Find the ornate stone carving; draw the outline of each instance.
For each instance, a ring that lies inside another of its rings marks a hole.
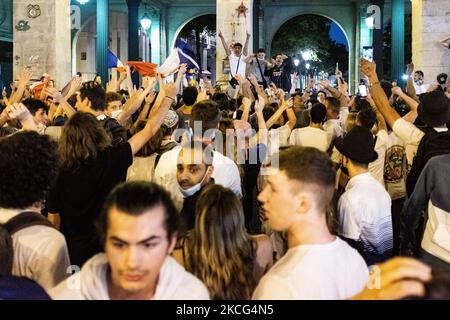
[[[19,31],[23,31],[23,32],[27,31],[31,28],[28,24],[28,21],[22,20],[20,20],[15,27],[16,30]]]
[[[35,5],[29,4],[27,7],[27,16],[32,19],[34,19],[40,16],[41,14],[41,10],[39,5]]]

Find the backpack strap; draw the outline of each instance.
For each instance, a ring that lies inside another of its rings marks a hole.
[[[7,229],[11,236],[15,233],[23,229],[33,226],[39,225],[48,227],[55,228],[54,226],[46,217],[39,213],[33,212],[24,212],[17,215],[6,222],[3,226]]]

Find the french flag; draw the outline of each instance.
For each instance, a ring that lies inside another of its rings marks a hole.
[[[181,38],[177,38],[175,45],[178,51],[179,57],[181,63],[186,63],[189,70],[190,69],[194,69],[199,70],[200,68],[195,58],[195,55],[192,48],[191,47],[188,43],[188,42]]]
[[[168,76],[177,72],[180,64],[187,63],[187,69],[193,72],[189,72],[194,74],[195,70],[200,70],[198,63],[195,59],[195,55],[191,47],[184,39],[178,38],[176,41],[175,46],[171,53],[164,62],[158,69],[158,73],[160,73],[164,77]]]
[[[120,72],[125,72],[126,70],[126,69],[123,63],[119,60],[117,56],[115,55],[108,49],[108,57],[107,55],[108,68],[118,68],[116,69]]]

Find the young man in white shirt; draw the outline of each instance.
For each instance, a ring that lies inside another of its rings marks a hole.
[[[35,281],[45,289],[50,289],[67,277],[67,269],[70,264],[67,246],[64,236],[54,228],[51,224],[41,213],[47,193],[57,173],[58,163],[57,146],[46,136],[40,135],[36,132],[24,131],[2,139],[0,143],[0,152],[2,159],[0,163],[0,224],[5,224],[0,227],[0,245],[0,265],[4,265],[6,260],[10,260],[9,270],[1,270],[2,273],[30,278]],[[12,252],[2,246],[12,240]],[[11,225],[16,220],[15,227]],[[17,221],[21,221],[18,228]]]
[[[268,272],[262,279],[254,292],[253,299],[271,300],[276,299],[346,299],[358,293],[363,289],[368,278],[368,270],[362,257],[344,241],[330,233],[327,224],[327,208],[333,197],[336,172],[333,163],[326,154],[314,148],[306,147],[292,147],[279,153],[279,168],[272,168],[273,172],[268,178],[267,185],[258,197],[271,229],[287,233],[288,251]]]
[[[323,129],[327,132],[332,136],[332,140],[342,137],[344,133],[343,127],[341,125],[341,120],[339,119],[340,111],[340,102],[337,98],[333,97],[326,97],[324,103],[327,110],[327,121],[323,124]]]
[[[228,44],[220,30],[219,32],[219,36],[221,40],[223,46],[230,63],[230,76],[234,77],[239,74],[245,79],[246,73],[246,69],[247,65],[246,61],[248,60],[247,56],[248,52],[248,42],[251,34],[247,33],[244,48],[240,42],[232,44],[232,50]]]
[[[118,186],[111,193],[106,201],[104,211],[100,217],[99,224],[99,231],[104,243],[105,253],[98,254],[86,262],[81,271],[60,284],[49,292],[53,299],[91,300],[162,300],[209,299],[208,291],[201,281],[189,273],[170,256],[176,244],[178,219],[177,212],[168,193],[156,184],[144,182],[130,182]]]
[[[309,127],[294,129],[292,132],[289,139],[289,144],[298,146],[313,147],[325,152],[329,149],[332,139],[332,135],[323,129],[323,124],[326,120],[327,111],[325,106],[320,103],[316,103],[312,108],[310,112],[311,121]]]
[[[203,143],[206,145],[213,143],[215,131],[219,126],[221,116],[217,104],[212,101],[203,101],[194,105],[191,116],[191,128],[193,128],[193,134],[192,139]],[[171,195],[177,208],[181,210],[183,203],[183,196],[179,189],[177,181],[176,174],[178,159],[181,147],[176,147],[162,155],[155,170],[154,181],[164,187]],[[212,174],[215,183],[231,189],[237,196],[242,197],[241,180],[238,168],[235,162],[221,153],[214,150],[213,155],[213,161],[212,166],[215,168]]]
[[[345,135],[343,140],[337,143],[336,147],[343,156],[342,163],[343,169],[350,177],[344,194],[340,197],[338,205],[339,225],[339,234],[343,237],[362,254],[368,265],[384,261],[392,256],[393,244],[393,238],[390,196],[385,189],[369,172],[368,165],[379,157],[374,149],[375,143],[372,133],[366,128],[356,125],[350,132]]]

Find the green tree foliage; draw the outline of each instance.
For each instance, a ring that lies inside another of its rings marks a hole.
[[[294,18],[282,25],[275,35],[272,44],[271,51],[274,55],[278,53],[282,53],[292,57],[301,57],[301,52],[305,50],[312,50],[316,55],[318,61],[311,62],[311,67],[334,75],[336,63],[339,63],[339,68],[344,72],[348,71],[348,50],[345,45],[335,42],[329,35],[332,21],[325,17],[316,15],[302,15]]]

